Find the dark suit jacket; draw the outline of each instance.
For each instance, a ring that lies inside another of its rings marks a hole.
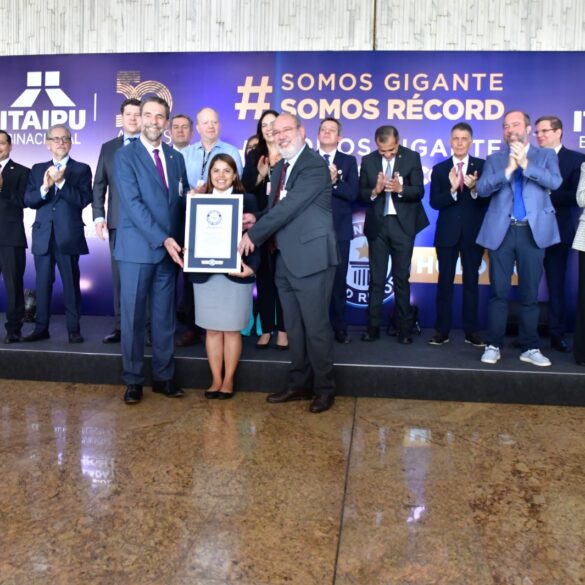
[[[140,139],[116,151],[113,170],[114,183],[120,197],[119,216],[114,253],[116,260],[139,263],[156,264],[164,260],[168,254],[163,244],[168,237],[172,237],[181,245],[184,238],[184,220],[185,196],[189,188],[184,159],[181,153],[161,142],[166,162],[167,179],[169,190],[165,188],[152,158]]]
[[[0,246],[10,246],[27,248],[27,244],[23,221],[24,196],[29,176],[30,170],[26,167],[14,162],[10,158],[6,164],[2,173],[3,183],[2,189],[0,192]]]
[[[244,205],[243,209],[244,213],[255,213],[259,211],[255,195],[250,193],[244,193]],[[255,251],[244,258],[244,262],[256,273],[260,263],[260,251],[257,247]],[[187,273],[188,280],[193,283],[203,283],[207,281],[212,274],[210,273]],[[254,275],[246,278],[241,278],[229,276],[226,273],[226,277],[236,283],[248,283],[254,281],[255,277]]]
[[[114,157],[117,150],[123,147],[124,143],[124,137],[120,136],[109,141],[103,144],[101,148],[94,179],[93,191],[92,212],[93,220],[101,217],[105,218],[109,229],[115,229],[118,223],[119,211],[119,197],[113,179],[113,169]],[[105,207],[106,203],[106,192],[107,194],[107,216]]]
[[[285,186],[287,196],[272,207],[284,160],[280,161],[273,170],[271,180],[272,188],[267,209],[259,214],[260,219],[248,232],[250,239],[257,246],[265,242],[272,234],[276,234],[282,259],[290,272],[297,277],[305,277],[327,269],[338,264],[338,253],[331,208],[331,193],[332,189],[329,171],[322,157],[305,145],[290,173]]]
[[[393,172],[398,172],[403,178],[403,191],[399,196],[396,192],[391,194],[397,213],[397,219],[405,233],[413,237],[424,228],[430,224],[421,202],[424,195],[424,180],[421,162],[419,153],[399,145]],[[365,218],[364,233],[369,240],[373,240],[378,236],[379,226],[384,217],[385,199],[383,190],[373,202],[371,198],[371,193],[376,184],[378,173],[383,171],[382,157],[377,150],[365,156],[362,160],[360,175],[360,193],[362,200],[369,205]]]
[[[472,198],[470,191],[467,187],[457,194],[457,202],[452,198],[449,174],[453,166],[452,157],[434,166],[432,170],[430,192],[430,206],[439,211],[435,234],[434,243],[435,247],[452,246],[457,244],[460,239],[467,244],[474,244],[486,211],[489,201],[480,197]],[[473,174],[477,172],[479,178],[483,170],[484,160],[470,156],[467,170],[467,174]]]
[[[37,210],[32,229],[32,253],[42,255],[48,252],[51,235],[53,232],[57,249],[61,254],[72,255],[88,254],[88,249],[84,233],[84,224],[82,218],[82,210],[92,201],[92,194],[91,183],[92,179],[91,170],[88,165],[69,158],[64,175],[65,182],[62,189],[51,189],[44,200],[41,196],[40,189],[42,185],[45,172],[53,163],[52,161],[36,164],[32,167],[25,195],[25,203],[29,207]]]
[[[359,192],[359,183],[357,162],[354,156],[348,155],[337,150],[333,163],[337,167],[338,173],[338,181],[333,185],[332,196],[332,207],[334,225],[337,241],[345,241],[353,239],[352,209],[352,203],[358,198]]]
[[[559,150],[558,157],[559,168],[563,181],[559,188],[551,192],[551,199],[556,212],[556,216],[562,243],[571,245],[575,235],[578,218],[578,208],[576,200],[576,193],[579,181],[581,163],[585,161],[585,155],[579,152],[567,149],[564,146]]]

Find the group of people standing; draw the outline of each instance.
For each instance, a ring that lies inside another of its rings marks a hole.
[[[420,154],[401,145],[397,127],[386,125],[375,130],[376,150],[363,158],[359,175],[356,158],[338,150],[343,126],[331,117],[320,122],[317,151],[307,147],[304,127],[294,115],[268,110],[259,119],[253,147],[247,150],[243,166],[237,148],[220,140],[218,114],[210,107],[198,111],[195,126],[202,140],[191,145],[194,123],[185,113],[171,116],[168,104],[159,97],[126,100],[121,104],[122,134],[102,146],[93,183],[89,166],[71,159],[71,135],[68,127],[59,124],[47,130],[46,143],[52,159],[29,170],[10,159],[11,136],[0,130],[0,265],[7,291],[6,343],[47,339],[55,265],[59,270],[63,286],[69,343],[81,343],[79,256],[88,253],[81,212],[91,202],[96,233],[102,239],[109,238],[114,286],[115,328],[102,342],[122,344],[124,399],[129,404],[142,400],[144,380],[144,344],[152,346],[152,390],[174,398],[184,394],[175,382],[174,347],[196,344],[203,330],[212,379],[205,398],[225,400],[234,396],[234,378],[242,347],[240,331],[249,323],[254,279],[258,290],[257,310],[261,331],[256,347],[266,349],[275,333],[277,349],[289,349],[291,364],[286,390],[267,396],[271,404],[311,398],[311,413],[327,411],[334,402],[333,343],[351,343],[345,319],[346,278],[352,229],[352,204],[359,198],[367,207],[364,232],[368,240],[370,267],[368,324],[361,341],[374,342],[380,338],[383,295],[390,256],[395,297],[393,330],[399,343],[411,344],[415,315],[410,299],[409,273],[416,235],[430,223],[422,205],[424,182]],[[565,338],[565,283],[569,252],[576,230],[575,206],[585,206],[585,155],[562,147],[562,122],[555,116],[540,117],[535,125],[539,147],[530,145],[531,123],[526,113],[514,110],[503,116],[505,148],[483,160],[469,155],[474,131],[465,121],[452,127],[450,139],[453,156],[432,168],[429,204],[439,212],[434,241],[439,265],[434,346],[448,343],[452,317],[453,282],[459,257],[463,272],[462,314],[466,342],[485,349],[481,361],[492,365],[500,359],[506,326],[509,289],[515,265],[518,273],[520,360],[539,366],[551,365],[539,349],[537,292],[544,269],[548,283],[551,344],[557,351],[570,351]],[[175,341],[175,290],[178,268],[182,266],[185,202],[187,193],[244,195],[244,234],[238,248],[242,258],[242,271],[228,275],[183,273],[181,313],[187,329]],[[25,205],[37,210],[32,232],[32,249],[36,267],[37,315],[34,331],[22,338],[24,253],[26,242],[21,213]],[[576,361],[585,366],[585,223],[581,222],[574,245],[580,252],[579,304],[574,347]],[[487,341],[480,336],[478,317],[478,271],[485,247],[491,259]],[[162,140],[169,127],[172,147]]]

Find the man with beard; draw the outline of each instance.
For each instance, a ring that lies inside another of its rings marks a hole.
[[[544,249],[561,241],[549,191],[559,188],[562,181],[556,155],[551,149],[541,149],[528,144],[531,128],[529,115],[521,111],[513,110],[505,114],[503,123],[504,137],[507,147],[487,158],[482,175],[477,184],[479,197],[492,197],[477,239],[478,244],[488,249],[490,262],[490,296],[488,308],[488,344],[481,359],[482,363],[495,364],[501,357],[500,349],[503,345],[508,313],[508,299],[515,262],[517,267],[518,278],[520,360],[541,367],[551,366],[551,361],[540,352],[538,334],[538,289],[543,270]]]
[[[259,219],[243,237],[239,246],[240,253],[247,254],[267,240],[275,247],[276,263],[275,277],[287,327],[292,362],[286,390],[268,396],[268,402],[277,403],[314,398],[309,409],[312,413],[318,413],[328,410],[333,405],[335,388],[333,369],[333,335],[329,319],[329,307],[338,256],[331,206],[332,187],[329,169],[320,155],[305,144],[305,131],[298,119],[289,114],[280,114],[273,123],[273,135],[282,158],[273,169],[271,179],[272,188],[267,208],[258,215]],[[244,222],[255,223],[255,218],[247,214]]]
[[[150,301],[152,336],[152,391],[171,397],[180,397],[184,392],[174,382],[175,365],[174,361],[175,297],[176,264],[182,267],[181,246],[183,236],[184,194],[189,190],[183,156],[160,141],[169,119],[169,105],[160,97],[149,97],[141,103],[141,118],[142,132],[139,140],[117,151],[114,162],[114,181],[120,197],[120,218],[114,253],[120,267],[123,379],[127,386],[123,400],[128,404],[139,402],[142,398],[144,378],[143,372],[146,305]]]

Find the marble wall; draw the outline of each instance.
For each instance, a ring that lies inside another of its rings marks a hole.
[[[334,2],[321,0],[46,0],[0,0],[0,55],[130,52],[324,50],[585,50],[585,4],[580,0],[443,0],[339,0]]]

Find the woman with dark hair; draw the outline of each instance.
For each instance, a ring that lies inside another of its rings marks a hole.
[[[274,277],[275,264],[274,251],[270,249],[269,243],[265,243],[260,249],[261,259],[257,274],[256,284],[257,288],[257,306],[262,332],[255,347],[265,350],[268,346],[273,332],[277,331],[276,349],[284,350],[288,348],[288,338],[286,333],[282,309],[279,299]],[[270,174],[272,169],[281,158],[272,135],[272,125],[279,113],[274,110],[266,110],[260,118],[257,127],[258,145],[249,152],[246,156],[242,179],[246,191],[255,194],[259,210],[265,209],[270,195]]]
[[[241,262],[241,272],[228,274],[208,273],[189,273],[188,279],[193,282],[195,301],[195,323],[206,331],[206,350],[212,376],[211,387],[204,393],[207,399],[228,399],[233,397],[234,378],[242,348],[241,330],[248,324],[252,301],[252,290],[255,272],[259,265],[260,255],[256,252]],[[244,212],[254,213],[257,209],[255,197],[244,192],[244,188],[238,175],[236,163],[230,155],[222,153],[217,155],[211,160],[206,188],[206,193],[221,196],[235,194],[244,194]]]

